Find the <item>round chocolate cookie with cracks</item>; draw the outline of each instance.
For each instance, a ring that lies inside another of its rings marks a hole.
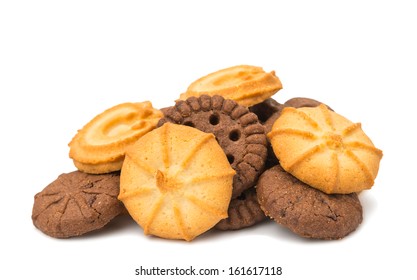
[[[281,166],[277,165],[265,171],[260,177],[257,187],[257,194],[260,205],[265,214],[273,219],[278,223],[288,228],[295,233],[300,236],[308,238],[332,240],[330,239],[341,239],[356,229],[362,221],[362,207],[356,193],[346,194],[327,194],[309,186],[299,180],[290,174],[283,170]]]

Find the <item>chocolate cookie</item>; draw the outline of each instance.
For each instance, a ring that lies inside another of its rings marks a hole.
[[[278,165],[266,171],[260,176],[257,187],[257,194],[260,205],[265,214],[273,219],[278,223],[287,227],[292,231],[302,237],[320,239],[341,239],[356,229],[362,221],[362,207],[356,193],[346,194],[338,194],[328,195],[305,184],[283,170],[281,166]]]
[[[242,193],[239,197],[236,198],[231,201],[228,210],[228,218],[222,220],[217,224],[216,224],[215,228],[221,230],[236,230],[252,226],[266,219],[266,217],[260,206],[258,202],[255,188],[250,188]]]
[[[285,107],[293,107],[297,108],[306,107],[315,107],[319,106],[322,102],[309,98],[301,97],[294,97],[296,98],[292,98],[286,101],[284,104]]]
[[[185,100],[180,100],[176,102],[175,106],[163,110],[165,116],[159,121],[158,126],[162,126],[164,123],[169,122],[191,126],[207,133],[213,133],[216,139],[224,151],[232,167],[236,172],[233,181],[233,191],[232,198],[236,198],[245,190],[254,186],[260,174],[264,168],[267,152],[266,146],[267,140],[264,128],[260,123],[256,115],[250,112],[246,107],[239,105],[233,100],[225,99],[218,95],[211,97],[207,95],[203,95],[199,97],[190,97]]]
[[[279,112],[285,107],[284,105],[271,98],[269,98],[262,102],[249,107],[249,110],[257,115],[261,123],[265,123],[274,113]]]
[[[61,238],[66,238],[74,236],[78,236],[103,227],[116,216],[124,212],[123,204],[117,199],[119,192],[119,173],[112,173],[100,175],[95,175],[84,173],[79,171],[75,171],[70,173],[62,174],[34,197],[34,203],[32,213],[32,219],[35,226],[44,233],[52,237]]]

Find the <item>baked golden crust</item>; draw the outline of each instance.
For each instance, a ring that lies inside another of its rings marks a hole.
[[[133,144],[139,138],[151,130],[155,128],[157,123],[162,116],[162,112],[153,108],[150,101],[135,103],[123,103],[108,109],[95,117],[80,130],[73,138],[69,144],[70,150],[69,155],[73,160],[76,167],[80,170],[89,173],[97,174],[110,172],[120,170],[123,162],[126,148]]]
[[[219,221],[227,216],[227,212],[232,193],[232,185],[235,172],[231,167],[223,151],[215,139],[213,134],[205,133],[195,128],[171,123],[167,123],[140,138],[127,152],[121,174],[121,182],[119,198],[124,204],[131,216],[143,229],[145,234],[153,235],[169,239],[183,239],[189,241],[213,227]]]
[[[379,163],[382,157],[382,151],[376,148],[370,139],[363,131],[360,123],[353,123],[344,117],[328,109],[325,105],[321,105],[314,108],[301,108],[297,109],[290,107],[283,110],[280,117],[274,123],[272,131],[268,133],[274,152],[285,170],[305,183],[326,193],[350,193],[372,188],[379,169]]]
[[[235,101],[239,104],[248,107],[259,103],[269,98],[279,90],[282,89],[282,85],[278,77],[276,76],[274,71],[267,73],[260,67],[245,65],[239,65],[232,67],[226,68],[209,74],[193,82],[188,88],[186,92],[180,95],[180,99],[184,100],[192,96],[200,96],[204,94],[211,96],[216,95],[220,95],[227,99],[231,99]]]

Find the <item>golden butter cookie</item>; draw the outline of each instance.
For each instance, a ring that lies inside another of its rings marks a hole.
[[[132,147],[128,149],[121,173],[121,182],[119,198],[135,221],[143,228],[145,234],[153,235],[168,239],[183,239],[189,241],[213,227],[222,219],[227,217],[227,211],[231,199],[233,178],[235,172],[231,167],[224,152],[217,142],[213,134],[203,132],[195,128],[171,123],[167,123],[141,137]]]
[[[272,130],[268,135],[275,154],[283,168],[301,181],[326,193],[338,193],[345,194],[370,189],[373,185],[379,169],[379,164],[382,157],[382,151],[376,148],[370,139],[363,131],[360,123],[354,123],[342,116],[328,109],[325,105],[321,104],[317,107],[311,108],[305,107],[296,109],[292,107],[285,108],[278,119],[274,123]]]
[[[282,89],[282,85],[278,77],[276,76],[274,71],[267,73],[260,67],[245,65],[239,65],[232,67],[226,68],[209,74],[193,82],[188,88],[186,92],[180,95],[180,100],[185,100],[190,97],[193,96],[197,97],[205,94],[211,96],[216,95],[220,95],[227,99],[235,100],[240,105],[248,107],[259,103],[269,98],[278,91]]]
[[[314,107],[318,106],[322,103],[310,98],[300,97],[296,97],[288,100],[283,104],[278,103],[278,102],[271,98],[268,99],[263,102],[248,108],[251,112],[256,114],[264,126],[266,133],[270,132],[274,123],[281,113],[282,110],[286,107],[293,107],[297,108],[304,107]],[[273,148],[268,140],[267,151],[267,158],[265,164],[265,170],[279,163],[272,149]]]
[[[163,115],[159,110],[153,108],[150,101],[135,103],[123,103],[108,109],[94,118],[81,129],[73,138],[69,144],[70,150],[69,157],[73,159],[75,166],[80,170],[85,172],[94,174],[107,173],[121,169],[124,158],[126,148],[133,144],[139,138],[156,127],[156,124]]]

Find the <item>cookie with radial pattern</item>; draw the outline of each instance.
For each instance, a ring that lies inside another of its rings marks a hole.
[[[205,132],[214,134],[218,142],[223,149],[232,167],[236,172],[233,181],[233,193],[232,198],[236,198],[245,190],[255,185],[258,177],[263,170],[267,154],[267,140],[264,128],[255,114],[250,112],[246,107],[239,105],[233,100],[225,99],[221,96],[217,95],[211,96],[203,95],[199,97],[191,97],[184,100],[177,101],[176,105],[164,110],[164,116],[158,123],[158,127],[168,122],[190,126]]]
[[[300,97],[296,97],[288,100],[283,104],[281,104],[271,98],[261,103],[250,108],[249,109],[256,113],[260,119],[266,119],[263,123],[266,133],[270,132],[274,123],[280,115],[282,110],[286,107],[293,107],[297,108],[304,107],[313,107],[320,106],[321,102],[310,98]],[[266,162],[266,168],[269,168],[277,164],[278,164],[278,160],[274,152],[270,143],[268,141],[268,156]],[[332,108],[328,107],[330,110]]]
[[[191,127],[173,124],[169,122],[143,136],[127,151],[121,174],[120,192],[118,197],[123,203],[131,216],[143,229],[145,234],[168,239],[181,239],[190,241],[212,228],[222,219],[227,218],[227,210],[231,199],[233,178],[235,172],[231,167],[222,149],[212,133],[206,133]]]
[[[257,194],[260,205],[265,214],[278,223],[288,228],[293,232],[300,236],[307,238],[331,240],[334,239],[340,239],[352,232],[361,224],[363,218],[362,213],[362,207],[356,193],[346,194],[326,194],[302,182],[290,174],[283,170],[281,166],[277,165],[265,171],[260,177],[257,187]]]
[[[239,197],[236,198],[231,201],[228,210],[228,218],[221,220],[215,227],[216,229],[223,230],[236,230],[252,226],[261,222],[266,219],[266,217],[260,206],[258,202],[255,188],[250,188],[242,193]]]
[[[32,213],[33,224],[44,233],[52,237],[59,238],[65,238],[79,236],[98,229],[102,228],[114,218],[125,211],[122,203],[118,200],[120,177],[118,172],[99,175],[88,174],[78,171],[61,174],[58,178],[47,186],[40,192],[35,195]]]
[[[321,104],[317,107],[312,108],[304,107],[300,108],[288,107],[283,110],[280,116],[274,123],[272,129],[268,134],[274,152],[283,168],[303,182],[326,193],[352,193],[371,188],[378,173],[380,161],[383,155],[382,151],[376,148],[371,140],[363,131],[360,123],[354,123],[343,116],[331,111],[325,104]]]
[[[263,122],[267,133],[271,131],[273,124],[280,115],[282,110],[286,107],[292,107],[296,108],[307,107],[316,107],[323,103],[314,99],[303,97],[296,97],[288,100],[283,104],[276,102],[269,102],[265,104],[261,103],[257,106],[259,106],[256,111],[261,111],[261,107],[263,111],[257,114],[259,118],[259,114],[264,114],[267,119]],[[334,111],[330,107],[326,105],[330,111]],[[272,112],[268,115],[264,112]],[[253,110],[256,108],[252,109]]]

